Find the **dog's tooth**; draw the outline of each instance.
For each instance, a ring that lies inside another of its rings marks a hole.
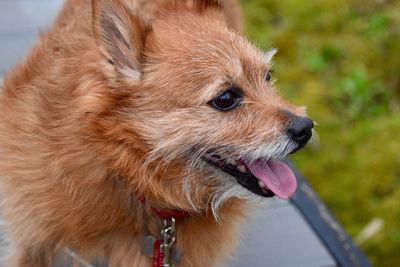
[[[237,168],[240,172],[245,173],[246,173],[246,169],[244,165],[238,165]]]
[[[258,183],[261,188],[265,188],[265,186],[264,181],[263,183],[260,179],[258,182]]]
[[[236,163],[234,159],[228,158],[226,161],[227,164],[236,165]]]

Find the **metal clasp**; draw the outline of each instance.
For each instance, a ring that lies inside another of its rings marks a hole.
[[[171,218],[170,220],[164,220],[164,227],[161,232],[161,240],[162,242],[160,246],[160,249],[163,255],[163,267],[175,267],[172,263],[171,252],[171,250],[173,246],[176,241],[176,222],[175,218]]]

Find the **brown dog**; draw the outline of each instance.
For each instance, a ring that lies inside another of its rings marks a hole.
[[[67,247],[88,260],[100,258],[108,262],[111,267],[150,266],[153,259],[142,254],[148,236],[160,237],[164,218],[169,227],[176,218],[176,232],[171,231],[168,240],[181,251],[180,266],[214,266],[229,254],[235,243],[238,225],[248,206],[254,199],[276,195],[284,199],[290,198],[296,188],[295,176],[280,159],[304,146],[311,135],[312,121],[305,117],[304,109],[290,105],[277,95],[270,80],[270,60],[273,52],[265,54],[255,48],[239,34],[237,5],[234,1],[189,0],[69,0],[49,33],[44,35],[25,61],[9,74],[5,81],[0,104],[0,161],[3,213],[8,223],[8,232],[13,248],[7,267],[49,267],[56,254]],[[167,255],[161,254],[159,259],[167,261]]]

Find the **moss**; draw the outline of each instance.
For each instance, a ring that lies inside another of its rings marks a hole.
[[[310,181],[314,188],[335,214],[348,232],[354,237],[376,216],[385,220],[383,229],[360,246],[376,266],[397,266],[400,261],[400,162],[400,142],[397,137],[400,133],[400,83],[400,1],[327,0],[319,1],[298,1],[242,0],[248,37],[263,49],[278,48],[279,52],[275,59],[275,74],[283,94],[296,104],[307,105],[309,113],[318,123],[316,129],[320,137],[319,150],[307,149],[292,158],[300,170]]]

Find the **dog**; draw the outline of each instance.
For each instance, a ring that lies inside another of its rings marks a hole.
[[[236,243],[239,225],[246,217],[247,210],[260,198],[274,196],[287,200],[296,190],[296,177],[282,159],[302,148],[312,136],[313,121],[306,116],[305,108],[294,106],[278,95],[271,77],[271,61],[274,51],[263,52],[251,45],[241,34],[240,17],[237,3],[233,0],[68,0],[48,34],[44,33],[25,60],[6,76],[0,102],[0,179],[3,216],[7,222],[7,232],[11,245],[7,267],[44,267],[52,265],[60,253],[66,248],[87,261],[100,258],[111,266],[182,266],[186,267],[215,266],[228,258]],[[143,251],[150,246],[150,256]]]

